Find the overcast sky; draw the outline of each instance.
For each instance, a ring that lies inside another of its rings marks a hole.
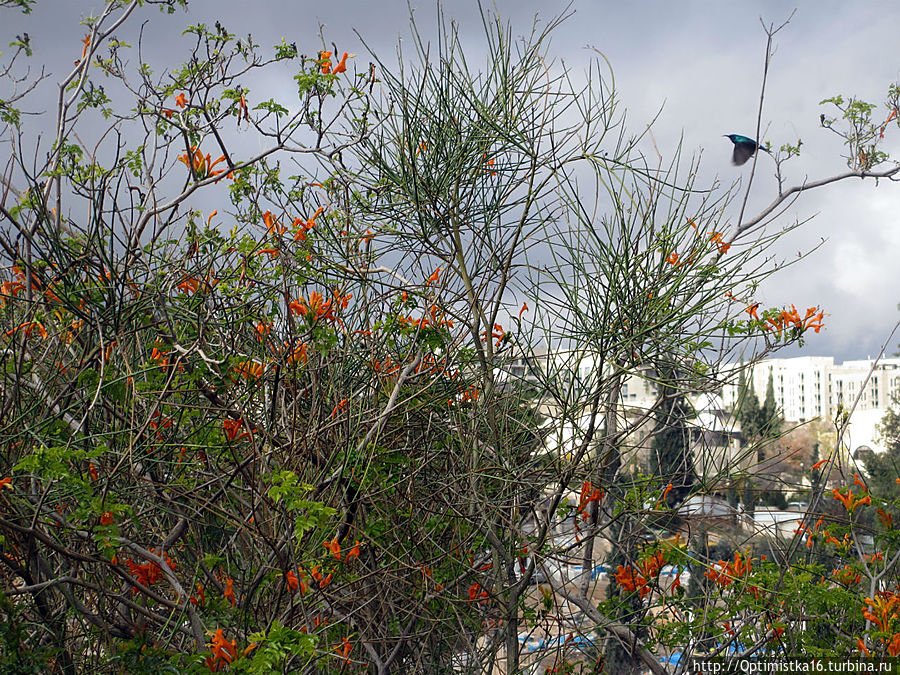
[[[596,47],[609,59],[632,131],[637,132],[662,108],[652,132],[666,163],[680,138],[687,154],[702,154],[702,174],[708,180],[717,175],[726,184],[748,173],[750,164],[737,168],[730,165],[731,144],[722,134],[754,135],[766,37],[759,22],[781,24],[795,7],[781,0],[736,3],[713,0],[604,1],[576,0],[570,5],[575,14],[555,32],[551,53],[572,66],[587,65]],[[778,253],[788,259],[826,239],[825,244],[809,257],[775,276],[759,293],[764,305],[822,306],[829,314],[824,332],[811,336],[804,347],[781,355],[831,355],[840,360],[875,356],[897,318],[900,299],[900,184],[850,181],[805,194],[784,219],[816,217],[783,240]],[[838,93],[883,105],[887,85],[900,79],[900,60],[895,53],[900,21],[900,4],[894,0],[859,2],[827,0],[800,3],[790,25],[777,36],[777,51],[770,70],[763,121],[763,139],[775,146],[803,139],[802,157],[787,170],[791,184],[822,178],[846,170],[839,139],[819,126],[820,100]],[[232,33],[252,33],[257,43],[296,42],[301,52],[312,54],[320,47],[320,24],[327,42],[364,57],[366,51],[354,33],[355,28],[380,55],[392,56],[399,38],[408,34],[409,12],[406,2],[267,0],[190,0],[190,12],[164,16],[150,9],[131,23],[148,18],[145,47],[178,61],[188,54],[180,33],[187,24],[220,20]],[[103,8],[101,0],[40,0],[32,16],[4,9],[3,45],[25,30],[34,42],[36,62],[46,63],[54,76],[61,77],[81,50],[79,19]],[[564,9],[565,3],[519,0],[495,4],[517,32],[528,32],[535,14],[549,17]],[[477,51],[482,41],[476,1],[445,1],[445,12],[459,21],[466,46]],[[774,178],[762,156],[751,202],[759,207],[774,197]],[[411,2],[424,35],[434,35],[434,2]],[[900,128],[889,132],[886,151],[900,158]],[[887,351],[896,351],[900,336],[895,335]]]

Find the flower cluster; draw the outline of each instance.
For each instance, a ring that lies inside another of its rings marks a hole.
[[[824,326],[823,321],[824,313],[817,307],[808,308],[804,317],[800,316],[796,308],[793,304],[790,311],[784,309],[777,315],[765,318],[766,330],[780,333],[793,327],[797,332],[801,333],[812,328],[817,334]],[[747,309],[752,318],[758,318],[755,311],[757,305]]]
[[[146,587],[150,587],[163,577],[163,573],[161,568],[156,562],[150,561],[140,564],[131,559],[126,559],[124,563],[128,569],[132,577],[140,584]],[[165,551],[158,555],[160,555],[170,569],[174,571],[176,568],[176,564]],[[149,553],[156,554],[156,549],[150,548]],[[133,593],[137,593],[137,587],[132,588]]]
[[[742,556],[739,552],[735,552],[733,561],[727,561],[721,560],[704,573],[704,576],[710,579],[715,583],[723,587],[730,585],[735,581],[745,578],[749,575],[752,570],[752,562],[751,558]]]
[[[224,169],[218,170],[214,170],[215,166],[226,160],[226,156],[223,155],[213,161],[208,153],[204,156],[200,151],[198,146],[190,146],[190,151],[178,157],[178,160],[182,162],[191,169],[192,173],[196,180],[202,180],[225,173]],[[229,172],[227,177],[233,177],[233,173]]]
[[[320,293],[314,291],[306,298],[302,296],[298,299],[289,303],[289,308],[292,313],[303,316],[310,324],[314,324],[321,319],[334,322],[339,320],[335,314],[336,310],[346,309],[352,294],[340,295],[337,291],[333,291],[333,299],[326,300]]]
[[[604,492],[598,488],[594,488],[590,481],[585,481],[582,486],[579,497],[579,502],[576,514],[581,516],[582,520],[587,520],[589,517],[588,508],[591,503],[595,503],[599,504],[600,500],[604,497]]]

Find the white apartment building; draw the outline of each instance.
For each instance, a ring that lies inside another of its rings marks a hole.
[[[847,361],[835,365],[833,357],[810,356],[792,358],[764,360],[753,366],[751,379],[761,405],[764,400],[770,374],[773,380],[775,401],[786,421],[798,423],[819,418],[826,422],[834,420],[839,410],[849,411],[856,403],[845,437],[845,443],[852,451],[864,445],[877,451],[885,449],[878,439],[877,425],[900,390],[900,358],[881,359],[877,364],[871,359]],[[723,397],[727,406],[732,407],[737,402],[738,388],[736,382],[724,387]]]

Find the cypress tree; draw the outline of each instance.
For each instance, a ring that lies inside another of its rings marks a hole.
[[[760,433],[763,437],[770,438],[776,438],[780,433],[783,420],[780,415],[775,400],[773,375],[770,371],[768,380],[765,399],[760,414],[762,425],[760,429]]]
[[[671,483],[673,487],[667,496],[667,505],[671,507],[680,503],[687,497],[694,483],[694,469],[688,430],[685,421],[689,411],[689,405],[682,394],[668,388],[667,395],[656,414],[657,427],[651,443],[650,469],[652,473],[660,478],[663,485]]]

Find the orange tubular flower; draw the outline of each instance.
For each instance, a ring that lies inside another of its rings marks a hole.
[[[357,539],[354,545],[351,549],[347,554],[344,562],[348,563],[352,560],[358,558],[360,553],[360,543]]]
[[[679,256],[677,253],[673,252],[666,258],[666,262],[674,266],[678,266]]]
[[[852,489],[849,489],[846,495],[836,489],[831,493],[835,499],[843,503],[848,513],[852,514],[856,507],[862,505],[867,505],[871,504],[871,497],[867,495],[858,499],[854,499],[854,494]]]
[[[197,594],[190,597],[190,601],[193,605],[198,606],[196,605],[203,606],[205,603],[205,593],[203,585],[197,582],[196,588]]]
[[[280,235],[286,233],[288,228],[279,223],[271,212],[267,210],[263,215],[263,220],[267,230],[267,233]]]
[[[333,420],[338,414],[340,412],[345,411],[348,401],[347,399],[342,399],[333,409],[331,416]],[[338,552],[340,548],[338,545]]]
[[[292,365],[300,363],[308,363],[308,343],[297,343],[294,347],[290,347],[288,343],[285,344],[289,352],[286,359],[287,364]]]
[[[489,595],[487,591],[483,589],[481,585],[477,582],[475,582],[468,588],[468,599],[470,603],[478,601],[485,602],[489,599]]]
[[[293,238],[297,241],[306,241],[306,233],[316,225],[316,219],[325,211],[325,207],[319,207],[312,217],[304,221],[300,218],[296,218],[293,223],[294,227],[298,228]]]
[[[811,466],[811,469],[816,470],[817,470],[822,467],[825,463],[827,463],[831,461],[830,459],[822,459]]]
[[[202,180],[225,173],[225,169],[219,170],[214,170],[215,166],[226,160],[225,154],[221,156],[214,161],[211,160],[210,154],[203,155],[197,146],[191,146],[189,152],[178,157],[179,160],[191,169],[193,177],[197,180]]]
[[[272,322],[259,322],[253,327],[256,333],[259,340],[263,341],[270,332],[272,327]]]
[[[325,300],[323,296],[314,290],[307,299],[301,296],[299,300],[293,301],[288,305],[291,311],[304,317],[312,324],[319,319],[335,320],[332,305],[330,300]]]
[[[235,372],[246,380],[259,380],[263,375],[264,369],[263,364],[252,361],[242,361],[235,365],[234,368]]]
[[[891,657],[897,657],[900,653],[900,633],[894,633],[890,641],[887,645],[887,649],[888,653]]]
[[[880,631],[885,632],[889,632],[890,623],[892,619],[898,616],[895,610],[900,602],[900,597],[891,593],[881,593],[874,599],[866,597],[864,601],[869,607],[862,611],[864,618],[877,625]]]
[[[342,559],[341,552],[341,547],[336,537],[334,539],[323,542],[323,546],[332,553],[332,555],[335,559],[339,561]]]
[[[334,649],[342,658],[345,666],[351,663],[349,656],[353,648],[353,646],[348,637],[343,637],[341,645],[335,646]]]
[[[619,586],[628,592],[632,592],[639,591],[641,599],[651,591],[647,585],[647,579],[638,574],[637,570],[630,566],[627,567],[619,565],[615,574],[614,578]]]
[[[878,508],[877,511],[878,516],[881,521],[888,530],[892,529],[892,514],[888,513],[884,511],[880,508]]]
[[[226,576],[223,582],[225,587],[223,592],[223,596],[230,601],[232,607],[236,607],[236,598],[233,586],[233,580],[230,576]]]
[[[179,93],[175,98],[175,105],[181,108],[185,108],[187,104],[187,100],[184,93]]]
[[[99,520],[99,524],[102,526],[106,526],[110,525],[114,523],[114,517],[112,513],[108,511],[103,513],[102,513]]]
[[[223,629],[219,628],[214,633],[210,647],[211,656],[206,658],[206,664],[212,672],[218,672],[222,667],[230,665],[237,655],[237,644],[235,640],[228,642],[224,636]]]
[[[731,246],[731,244],[724,241],[723,234],[718,232],[714,232],[710,237],[710,241],[716,244],[717,247],[720,254],[723,255],[727,253]]]
[[[42,338],[47,338],[48,334],[42,323],[35,321],[23,323],[18,326],[8,331],[3,335],[6,337],[10,337],[14,335],[18,332],[23,332],[26,338],[29,338],[34,330],[37,329],[39,334]]]
[[[759,317],[757,311],[760,305],[759,303],[754,303],[748,307],[745,311],[749,314],[751,318],[758,321]]]
[[[320,72],[323,74],[331,74],[332,64],[330,59],[332,55],[332,51],[319,51],[319,57],[318,64],[320,67]]]
[[[249,431],[240,432],[244,427],[244,421],[227,418],[223,420],[223,426],[226,436],[229,441],[235,441],[240,440],[245,437],[253,437]]]
[[[439,279],[439,275],[442,269],[441,267],[438,267],[426,281],[425,284],[426,286],[432,283],[437,283]]]
[[[355,55],[344,52],[340,60],[333,70],[333,74],[338,74],[346,72],[346,62],[348,58],[351,58]]]

